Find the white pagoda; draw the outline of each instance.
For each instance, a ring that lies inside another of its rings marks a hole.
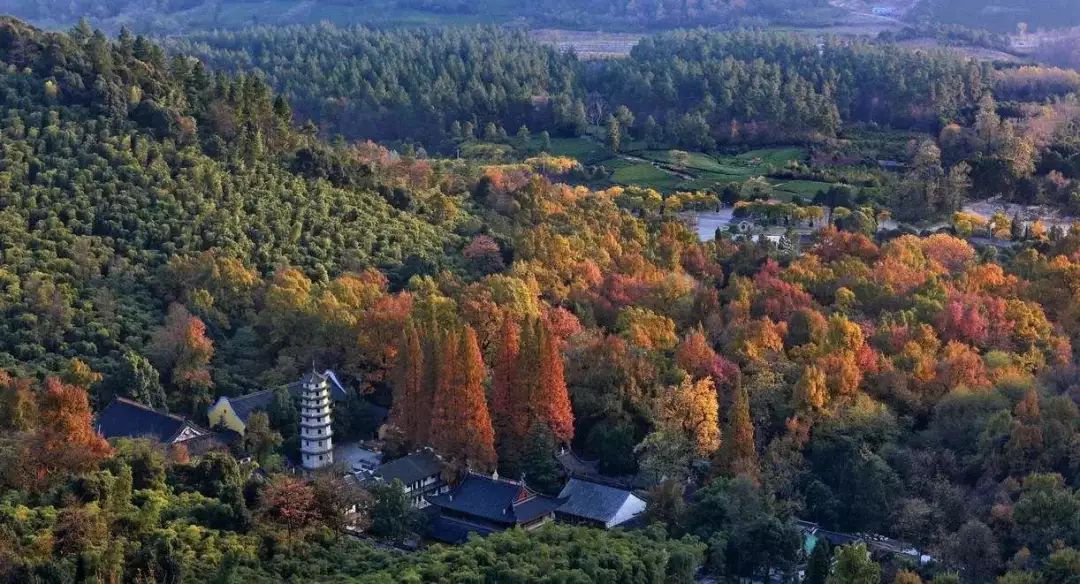
[[[300,430],[302,467],[309,472],[333,464],[333,454],[331,420],[331,393],[327,375],[312,371],[304,376],[301,381],[300,412]]]

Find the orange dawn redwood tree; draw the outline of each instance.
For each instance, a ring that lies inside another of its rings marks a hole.
[[[390,413],[390,423],[399,429],[411,444],[421,444],[426,440],[427,428],[430,421],[430,405],[425,398],[424,383],[425,360],[419,335],[414,323],[410,320],[407,324],[401,342],[393,390],[393,401]]]
[[[468,325],[459,331],[450,331],[443,340],[438,369],[438,380],[431,426],[431,442],[435,448],[467,468],[487,472],[493,469],[496,461],[494,445],[494,432],[483,386],[484,366],[475,331]]]
[[[574,418],[564,374],[564,363],[559,347],[559,340],[544,323],[538,326],[540,354],[540,366],[538,374],[538,388],[535,394],[537,409],[549,426],[555,438],[559,443],[566,444],[572,440],[574,432]]]

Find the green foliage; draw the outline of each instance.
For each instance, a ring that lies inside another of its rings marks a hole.
[[[176,51],[201,57],[217,68],[233,72],[257,68],[267,74],[269,83],[287,95],[301,117],[346,136],[420,143],[447,152],[476,150],[478,137],[489,150],[495,142],[507,142],[505,128],[523,127],[580,137],[592,126],[611,152],[626,148],[632,134],[654,144],[662,134],[670,144],[690,150],[712,150],[717,144],[819,140],[835,136],[842,121],[886,122],[897,126],[931,128],[941,119],[956,118],[960,104],[975,102],[985,89],[981,67],[940,53],[915,53],[868,43],[831,41],[820,51],[814,38],[774,33],[709,33],[702,31],[669,33],[644,38],[627,59],[612,59],[585,67],[576,58],[537,44],[523,35],[490,28],[380,31],[321,26],[255,29],[198,34],[173,44]],[[566,148],[556,141],[552,145],[553,154],[573,155],[586,163],[595,163],[586,148]]]
[[[247,450],[260,465],[266,466],[272,463],[271,457],[276,449],[282,444],[282,435],[272,429],[267,413],[262,411],[255,411],[249,418],[245,426],[244,439],[244,445]]]
[[[384,140],[407,140],[450,151],[453,143],[471,138],[451,131],[465,123],[474,128],[488,128],[480,132],[485,143],[503,140],[497,128],[550,127],[563,123],[557,118],[535,118],[531,101],[540,94],[557,102],[572,101],[577,95],[575,59],[530,40],[524,33],[495,28],[375,30],[360,28],[319,27],[262,28],[244,31],[195,34],[175,44],[174,50],[205,59],[212,67],[236,72],[256,67],[268,74],[267,81],[284,92],[300,119],[311,119],[345,136]]]
[[[774,501],[747,477],[741,476],[734,479],[718,479],[696,494],[693,502],[686,515],[687,531],[710,543],[710,564],[717,573],[750,578],[763,577],[770,568],[785,571],[794,567],[800,549],[800,537],[798,531],[780,515]]]
[[[553,495],[559,492],[564,482],[564,471],[553,455],[557,450],[554,437],[546,425],[535,424],[526,439],[526,443],[522,454],[521,467],[528,485],[542,493]]]
[[[804,580],[805,584],[825,584],[829,575],[832,563],[832,549],[827,540],[823,539],[817,539],[809,557]]]
[[[688,584],[693,582],[693,575],[703,558],[704,546],[692,538],[666,539],[661,532],[610,532],[561,526],[547,526],[535,531],[513,530],[474,540],[460,547],[436,546],[391,571],[366,577],[361,582],[416,581],[436,584],[466,581],[493,581],[529,584],[553,581],[568,582],[620,582],[639,578],[647,582],[670,582],[674,584]],[[540,549],[546,550],[541,555],[535,552]]]
[[[372,486],[369,490],[373,498],[373,502],[370,512],[370,533],[375,536],[393,541],[401,541],[407,536],[416,519],[411,503],[400,481],[396,480],[392,483],[380,483]]]
[[[114,392],[133,392],[153,403],[159,400],[150,371],[124,354],[140,351],[165,308],[149,277],[171,256],[214,248],[268,272],[282,260],[311,271],[339,268],[346,261],[399,267],[411,256],[429,258],[455,237],[419,217],[390,207],[371,184],[341,187],[292,173],[284,160],[307,137],[290,131],[267,88],[254,78],[213,77],[200,65],[180,58],[167,62],[159,49],[113,44],[100,35],[73,37],[35,31],[14,20],[0,20],[0,101],[4,130],[0,135],[0,176],[4,177],[4,247],[9,251],[2,276],[6,281],[1,305],[7,318],[0,334],[0,364],[10,367],[17,360],[34,368],[58,370],[60,357],[79,356],[111,377]],[[54,100],[45,95],[45,79],[59,87]],[[126,95],[136,88],[141,101],[129,105]]]
[[[840,547],[835,553],[835,563],[827,579],[827,584],[880,584],[880,566],[870,558],[869,552],[864,544],[854,544]]]

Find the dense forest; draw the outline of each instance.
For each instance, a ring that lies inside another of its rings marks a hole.
[[[268,82],[290,100],[299,116],[316,121],[330,133],[377,140],[416,140],[433,149],[450,141],[453,132],[480,133],[489,121],[514,132],[522,125],[538,130],[567,124],[547,107],[538,107],[538,101],[573,104],[585,98],[578,71],[580,64],[573,58],[530,40],[525,33],[495,28],[377,30],[322,26],[314,27],[263,28],[242,32],[186,36],[174,44],[177,53],[196,56],[218,69],[230,71],[260,71]]]
[[[627,58],[585,63],[532,42],[525,35],[484,28],[387,32],[325,25],[198,34],[170,44],[177,53],[197,55],[215,69],[236,72],[257,71],[289,98],[300,118],[315,122],[322,135],[386,140],[436,153],[503,157],[508,148],[529,157],[553,137],[600,138],[616,155],[624,145],[709,152],[755,144],[798,143],[812,144],[821,159],[847,160],[853,156],[844,146],[851,129],[884,127],[922,132],[901,154],[862,153],[862,157],[892,157],[926,166],[907,173],[884,203],[903,221],[916,221],[951,216],[967,199],[1000,196],[1022,203],[1049,203],[1075,211],[1080,208],[1076,182],[1080,152],[1075,138],[1080,116],[1076,101],[1080,79],[1074,71],[1041,67],[1000,67],[942,52],[908,50],[889,43],[815,38],[776,32],[671,32],[643,38]],[[920,149],[918,142],[931,142],[932,149]]]
[[[723,237],[704,243],[677,215],[682,197],[634,187],[597,189],[560,183],[558,161],[542,156],[504,165],[445,160],[365,142],[324,143],[259,76],[212,73],[200,63],[125,33],[115,41],[85,27],[57,35],[6,18],[0,21],[0,205],[4,214],[0,408],[0,578],[10,582],[232,582],[290,580],[338,582],[693,582],[698,570],[720,580],[791,578],[805,564],[808,582],[1070,584],[1080,573],[1080,370],[1072,347],[1080,340],[1080,227],[1013,234],[1007,218],[954,217],[954,232],[923,237],[884,229],[881,211],[842,188],[820,197],[829,222],[807,242],[784,246]],[[139,440],[106,441],[93,430],[93,415],[115,394],[201,420],[212,398],[293,380],[313,362],[339,371],[353,394],[335,414],[335,439],[355,437],[362,401],[390,405],[389,449],[432,445],[454,468],[526,477],[538,491],[556,491],[562,472],[552,453],[567,444],[612,476],[638,476],[649,485],[648,529],[625,532],[554,526],[402,555],[342,536],[343,510],[354,506],[373,537],[399,541],[414,522],[400,489],[353,489],[330,474],[304,478],[279,472],[296,435],[276,406],[237,448],[243,463],[226,454],[195,455]],[[815,96],[833,121],[881,115],[958,119],[918,145],[901,183],[886,186],[897,209],[953,208],[979,161],[1014,183],[1073,190],[1076,141],[1064,98],[1024,119],[1043,121],[1046,143],[1018,129],[989,94],[990,78],[981,66],[857,44],[816,47],[781,35],[717,36],[693,31],[643,43],[630,59],[655,75],[670,61],[675,92],[655,122],[676,121],[711,96],[718,120],[792,125],[786,108],[739,111],[757,97],[737,84],[729,110],[711,82],[692,91],[690,52],[700,51],[707,70],[741,69],[745,87]],[[925,565],[904,556],[869,556],[861,545],[803,550],[794,518],[841,530],[899,537],[934,558]],[[587,84],[630,92],[614,81],[636,73],[619,63],[573,80],[547,78],[571,100],[587,99]],[[574,61],[525,47],[516,54],[540,71],[577,71]],[[934,95],[897,114],[873,103],[919,97],[914,86]],[[419,58],[385,76],[439,75]],[[462,33],[424,34],[449,47],[471,50]],[[974,229],[1003,244],[977,248],[964,238]],[[1044,91],[1018,73],[1009,91]],[[443,72],[450,79],[472,79],[464,62]],[[769,201],[745,200],[741,207],[768,213]],[[648,117],[648,98],[632,114]],[[483,31],[494,42],[516,37]],[[716,46],[733,57],[708,58]]]
[[[300,113],[333,132],[352,138],[393,139],[411,138],[430,148],[449,150],[447,140],[484,136],[486,124],[496,124],[496,135],[514,134],[523,124],[532,132],[578,135],[590,124],[602,124],[620,105],[629,109],[636,127],[689,148],[706,149],[722,143],[833,138],[844,121],[866,121],[906,127],[933,127],[941,119],[954,119],[966,105],[975,102],[992,80],[990,66],[935,53],[917,53],[868,43],[833,40],[822,46],[807,36],[766,32],[716,34],[703,31],[669,33],[644,39],[627,58],[586,65],[518,35],[490,29],[388,32],[320,26],[196,34],[174,43],[177,53],[196,55],[218,70],[263,72],[271,84],[290,98]]]
[[[203,30],[232,29],[255,25],[317,24],[324,20],[347,24],[386,25],[390,26],[444,24],[526,24],[536,27],[559,27],[577,29],[653,30],[683,26],[731,26],[737,23],[793,22],[821,11],[829,15],[842,11],[830,9],[826,0],[648,0],[633,2],[610,0],[541,0],[524,5],[506,0],[487,0],[468,2],[461,0],[334,0],[255,2],[248,0],[229,0],[222,2],[203,0],[156,0],[151,3],[128,0],[11,0],[5,8],[16,16],[56,26],[69,26],[84,17],[111,29],[128,26],[140,32],[166,34]]]

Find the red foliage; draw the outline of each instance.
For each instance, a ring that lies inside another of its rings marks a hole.
[[[971,295],[955,295],[948,299],[937,321],[938,328],[944,338],[951,340],[957,340],[977,345],[981,345],[986,342],[988,334],[988,320],[983,314],[978,303],[978,297]]]
[[[476,235],[463,250],[463,255],[476,270],[483,274],[488,274],[500,271],[505,267],[499,246],[495,240],[486,235]]]
[[[567,339],[581,332],[584,328],[578,318],[570,311],[562,307],[545,308],[543,318],[546,329],[555,337],[559,344],[560,349],[565,349]]]
[[[872,261],[876,259],[880,252],[879,248],[863,234],[839,230],[831,225],[816,234],[816,243],[810,251],[825,261],[832,262],[846,256],[854,257],[866,261]]]
[[[312,525],[319,518],[319,513],[314,490],[302,479],[280,474],[260,494],[259,514],[260,519],[284,529],[290,536]]]
[[[739,373],[737,365],[725,358],[717,354],[706,338],[702,330],[696,329],[687,335],[680,343],[676,349],[675,359],[678,365],[696,379],[707,378],[712,378],[716,386],[720,387],[732,381]]]
[[[753,314],[768,316],[774,320],[789,320],[795,311],[812,304],[812,297],[798,285],[780,279],[780,265],[770,258],[754,277],[753,282],[759,293],[754,299],[753,306]]]

